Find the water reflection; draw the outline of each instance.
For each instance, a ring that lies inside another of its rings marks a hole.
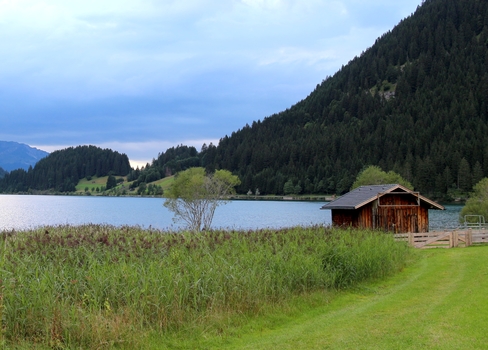
[[[68,224],[75,225],[92,223],[97,224],[109,224],[117,226],[126,225],[135,225],[165,230],[178,230],[181,226],[172,222],[173,214],[163,207],[164,200],[160,198],[116,197],[78,197],[60,196],[0,195],[0,230],[25,229],[49,225],[61,225]],[[237,229],[252,229],[320,225],[331,225],[331,210],[319,210],[325,202],[263,201],[233,201],[228,204],[217,208],[212,226],[216,228]],[[459,225],[458,218],[462,205],[447,205],[445,211],[429,210],[430,229],[454,228]]]
[[[48,225],[59,225],[68,224],[75,225],[91,223],[98,224],[109,224],[117,226],[126,225],[135,225],[165,230],[177,230],[181,226],[173,222],[173,214],[163,207],[164,200],[160,198],[116,197],[84,197],[0,195],[0,230],[17,229],[25,229]],[[330,212],[318,209],[325,203],[319,202],[282,202],[260,201],[233,201],[228,204],[217,208],[212,227],[219,228],[250,229],[316,225],[327,225],[331,223]]]
[[[445,205],[445,210],[429,210],[429,230],[453,229],[459,227],[459,214],[464,205]]]

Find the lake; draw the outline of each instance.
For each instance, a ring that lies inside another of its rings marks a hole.
[[[127,225],[166,230],[178,230],[182,226],[172,222],[173,214],[163,206],[164,198],[75,196],[0,195],[0,231],[13,229],[18,230],[33,228],[40,226],[53,225],[108,224],[118,226]],[[331,214],[329,210],[319,210],[325,202],[273,201],[232,201],[227,204],[217,208],[212,225],[213,228],[240,229],[281,228],[285,227],[319,225],[331,225]],[[431,228],[457,226],[457,219],[462,206],[447,206],[445,211],[430,210],[430,216]]]

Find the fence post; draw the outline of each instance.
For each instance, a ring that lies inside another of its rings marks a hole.
[[[466,233],[466,241],[465,246],[467,247],[472,245],[472,230],[473,229],[469,228]]]
[[[452,236],[453,242],[452,247],[458,247],[459,238],[459,234],[457,230],[455,230],[452,232]]]
[[[408,243],[410,246],[414,246],[414,234],[413,232],[409,232],[408,235]]]

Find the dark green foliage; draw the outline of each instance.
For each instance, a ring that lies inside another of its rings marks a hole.
[[[0,179],[2,179],[7,173],[4,169],[0,167]]]
[[[209,169],[228,169],[238,174],[242,181],[238,191],[245,194],[249,189],[259,188],[262,194],[284,194],[287,181],[301,185],[303,191],[309,193],[342,193],[349,190],[357,174],[367,165],[376,165],[387,171],[395,171],[426,195],[445,194],[454,184],[464,190],[470,190],[472,179],[464,178],[467,169],[474,169],[476,162],[476,180],[488,174],[488,159],[486,148],[488,141],[488,7],[487,1],[432,0],[424,2],[415,13],[378,39],[371,48],[352,60],[332,77],[326,79],[306,98],[285,111],[255,122],[221,139],[218,147],[203,149],[202,165]]]
[[[285,195],[292,194],[293,194],[295,190],[295,186],[294,186],[292,181],[290,180],[284,184],[283,191]]]
[[[112,189],[113,188],[117,186],[117,182],[116,178],[112,175],[109,175],[107,179],[106,186],[106,190]]]
[[[194,147],[179,145],[180,146],[170,148],[164,152],[159,154],[157,159],[153,159],[152,164],[148,164],[141,169],[136,169],[131,171],[128,177],[128,181],[135,181],[132,187],[136,187],[141,183],[148,183],[156,181],[165,177],[173,175],[178,172],[193,167],[197,167],[201,166],[201,161],[197,151]]]
[[[479,161],[477,161],[474,166],[473,168],[472,175],[472,182],[473,186],[480,182],[482,180],[483,176],[483,171],[481,165]]]
[[[141,182],[139,185],[137,193],[139,194],[137,195],[141,195],[145,194],[145,192],[147,188],[147,186],[145,182]]]
[[[458,188],[464,191],[468,191],[470,190],[472,185],[471,182],[471,172],[469,164],[465,158],[462,158],[462,159],[459,166],[458,175]]]
[[[164,192],[161,186],[160,185],[156,185],[150,184],[147,187],[147,194],[150,195],[160,196],[164,194]]]
[[[483,218],[488,218],[488,178],[484,178],[473,186],[473,191],[470,196],[460,213],[460,223],[464,223],[465,215],[480,215],[485,217]],[[475,217],[472,217],[467,221],[472,222],[479,222],[479,218]]]
[[[22,169],[15,170],[6,175],[0,182],[0,192],[16,193],[17,192],[26,192],[30,190],[37,190],[41,191],[52,190],[62,192],[68,192],[75,191],[75,187],[79,180],[86,177],[101,176],[106,176],[110,173],[117,175],[125,176],[129,173],[130,167],[129,159],[126,155],[107,149],[103,149],[93,146],[79,146],[74,148],[72,147],[54,152],[39,161],[34,168],[31,167],[26,171]]]

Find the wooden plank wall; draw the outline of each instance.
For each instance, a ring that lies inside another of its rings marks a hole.
[[[333,209],[332,212],[332,222],[333,226],[349,226],[358,227],[357,218],[357,211],[351,210]]]
[[[375,219],[375,228],[383,229],[384,230],[398,233],[401,232],[428,232],[428,209],[424,207],[401,206],[389,207],[380,207],[376,210]]]
[[[415,195],[400,193],[389,193],[379,198],[376,211],[378,228],[384,229],[388,231],[397,232],[428,232],[428,208],[419,205],[418,199]]]
[[[418,205],[418,201],[417,197],[411,194],[399,193],[389,193],[370,203],[356,210],[332,209],[332,224],[335,226],[348,226],[364,228],[380,229],[387,231],[398,233],[403,232],[428,232],[429,225],[428,210],[427,206]]]

